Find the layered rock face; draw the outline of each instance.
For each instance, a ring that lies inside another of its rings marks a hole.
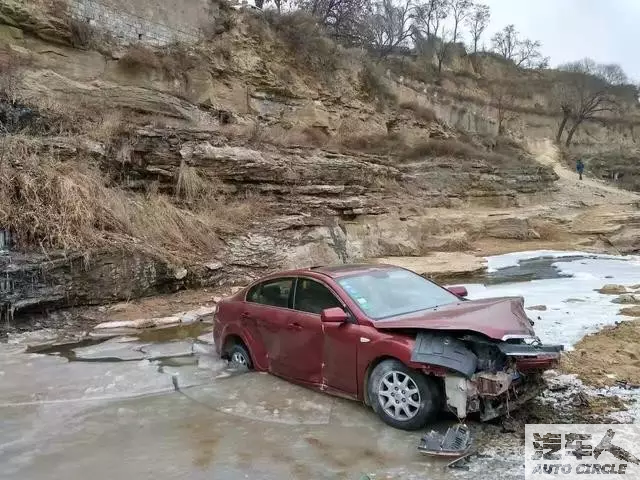
[[[472,110],[470,105],[464,118],[453,121],[442,92],[403,81],[389,72],[382,81],[399,99],[389,106],[363,94],[358,68],[342,67],[329,84],[295,63],[281,42],[256,38],[238,18],[239,27],[219,40],[175,52],[134,51],[115,47],[98,50],[72,48],[68,25],[42,13],[30,13],[15,2],[0,9],[10,27],[0,26],[0,37],[12,54],[29,60],[20,75],[19,95],[45,112],[49,103],[96,116],[89,125],[74,124],[71,130],[30,137],[38,155],[45,154],[61,162],[84,162],[99,165],[106,186],[140,201],[157,194],[189,216],[204,210],[212,196],[186,200],[176,193],[186,171],[208,190],[254,209],[255,222],[211,233],[219,237],[218,248],[201,251],[199,257],[181,263],[146,253],[144,235],[125,246],[117,243],[79,251],[46,251],[35,244],[3,254],[0,275],[8,280],[0,299],[5,318],[32,310],[122,300],[192,286],[244,283],[274,269],[356,261],[388,256],[420,256],[436,252],[472,251],[498,239],[514,243],[557,240],[557,229],[592,246],[604,236],[625,252],[640,248],[633,231],[619,226],[631,219],[630,213],[611,219],[604,214],[597,230],[585,230],[577,213],[558,212],[554,203],[558,177],[551,166],[540,164],[516,142],[494,137],[491,108]],[[114,113],[119,120],[108,123]]]

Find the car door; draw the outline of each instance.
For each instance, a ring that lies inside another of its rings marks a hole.
[[[274,374],[284,375],[284,365],[286,348],[284,343],[283,334],[287,330],[293,311],[291,307],[293,296],[293,288],[295,279],[291,277],[282,277],[268,280],[252,287],[247,294],[244,311],[242,315],[241,322],[243,327],[255,341],[253,348],[260,351],[253,351],[255,358],[266,358],[267,369]]]
[[[297,370],[297,375],[303,375],[324,387],[352,395],[357,393],[356,375],[357,343],[353,336],[356,325],[347,323],[343,324],[323,324],[321,320],[321,311],[330,308],[345,308],[343,303],[328,286],[319,281],[309,278],[299,277],[296,283],[293,306],[297,316],[297,321],[303,328],[298,332],[290,332],[291,340],[288,344],[293,347],[288,354],[293,369]]]

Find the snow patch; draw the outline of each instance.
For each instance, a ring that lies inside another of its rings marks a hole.
[[[574,251],[536,250],[538,251],[529,251],[517,252],[494,256],[487,257],[488,267],[488,272],[494,272],[500,269],[518,266],[520,261],[540,258],[558,258],[579,256],[602,259],[633,259],[638,260],[640,257],[635,256],[626,257],[604,254],[597,254],[588,252]]]
[[[597,331],[607,325],[612,325],[624,319],[617,314],[621,306],[611,302],[616,296],[601,294],[595,290],[607,283],[611,283],[627,285],[637,283],[640,278],[640,257],[634,256],[595,255],[582,252],[569,252],[538,251],[534,252],[523,252],[487,258],[489,265],[493,268],[517,265],[522,259],[533,259],[548,256],[561,257],[589,255],[589,258],[582,258],[566,262],[557,262],[552,265],[562,273],[573,277],[567,277],[491,285],[473,284],[465,285],[469,293],[468,298],[473,299],[508,296],[522,296],[525,300],[525,307],[540,305],[548,306],[546,311],[528,311],[529,316],[535,323],[536,332],[543,342],[563,344],[568,350],[584,336]]]

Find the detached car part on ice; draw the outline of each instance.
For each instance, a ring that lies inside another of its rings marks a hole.
[[[538,360],[557,356],[563,349],[562,345],[552,346],[542,345],[537,338],[531,338],[531,343],[525,343],[525,339],[492,342],[483,338],[469,335],[460,338],[424,331],[418,333],[411,358],[413,362],[446,369],[444,376],[444,385],[447,406],[458,418],[463,419],[470,413],[479,412],[481,421],[490,420],[506,413],[536,396],[542,390],[542,383],[539,372],[535,371]],[[526,370],[534,370],[528,374]]]

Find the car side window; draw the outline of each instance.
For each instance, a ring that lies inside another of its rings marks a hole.
[[[342,304],[328,288],[320,283],[310,279],[304,278],[298,278],[297,283],[294,301],[294,309],[310,313],[319,314],[325,309],[338,307],[343,308]]]
[[[246,301],[248,302],[285,308],[289,308],[289,300],[293,284],[293,278],[286,278],[282,279],[273,279],[253,286],[249,291],[246,297]]]

